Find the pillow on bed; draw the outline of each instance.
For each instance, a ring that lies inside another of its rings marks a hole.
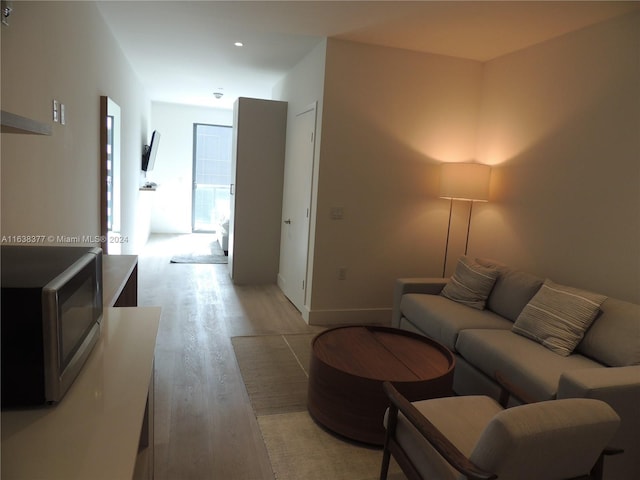
[[[586,331],[593,322],[600,311],[600,306],[606,298],[605,296],[557,284],[547,279],[536,294],[525,307],[517,319],[512,328],[514,332],[536,341],[551,350],[563,356],[570,355],[582,339]]]
[[[440,294],[449,299],[476,309],[483,310],[487,299],[495,283],[499,272],[495,269],[482,266],[474,262],[466,256],[462,256],[458,260],[455,272],[443,289]]]

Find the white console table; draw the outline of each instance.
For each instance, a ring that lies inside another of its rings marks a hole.
[[[154,410],[148,406],[149,392],[153,390],[153,358],[160,317],[160,307],[105,308],[100,338],[78,377],[60,403],[53,407],[14,411],[3,411],[1,415],[1,476],[2,480],[25,479],[131,480],[140,467],[136,465],[139,449],[147,444],[153,445],[151,416]],[[143,438],[150,433],[152,438]]]

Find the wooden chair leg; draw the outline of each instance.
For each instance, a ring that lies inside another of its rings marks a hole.
[[[604,460],[605,456],[617,455],[623,453],[625,450],[613,447],[607,447],[599,457],[598,460],[591,471],[589,477],[590,480],[602,480],[604,471]]]
[[[603,472],[604,455],[600,455],[597,462],[596,463],[590,473],[590,479],[593,480],[602,480]]]
[[[380,480],[386,480],[387,478],[390,462],[390,457],[391,455],[389,450],[385,447],[384,451],[383,452],[383,456],[380,475]]]
[[[385,480],[387,479],[390,462],[391,452],[389,447],[390,439],[395,433],[397,423],[398,409],[395,405],[390,405],[387,421],[387,429],[384,446],[382,462],[380,476],[380,480]]]

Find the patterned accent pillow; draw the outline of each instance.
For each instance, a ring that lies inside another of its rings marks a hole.
[[[462,256],[458,260],[455,272],[443,289],[440,294],[449,299],[476,309],[480,310],[484,309],[486,301],[494,285],[499,273],[496,269],[484,267],[474,262],[466,256]]]
[[[554,352],[564,356],[570,355],[582,339],[586,331],[593,322],[600,311],[600,306],[606,298],[605,296],[557,284],[547,279],[537,293],[525,307],[517,319],[512,328],[514,332],[538,342]]]

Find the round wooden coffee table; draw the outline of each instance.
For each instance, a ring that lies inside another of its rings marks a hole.
[[[455,360],[453,355],[447,348],[428,338],[414,333],[390,327],[374,326],[352,326],[330,329],[319,334],[313,339],[309,374],[308,411],[316,421],[330,430],[351,439],[370,444],[380,445],[384,443],[385,430],[383,424],[383,418],[389,402],[382,388],[383,381],[389,381],[407,398],[412,401],[451,395]]]

